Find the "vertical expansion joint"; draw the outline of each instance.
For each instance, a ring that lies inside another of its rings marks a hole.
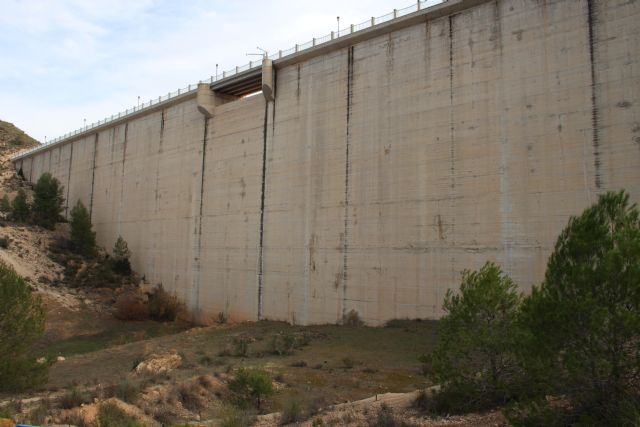
[[[347,285],[348,273],[348,259],[349,215],[350,187],[350,152],[351,123],[353,95],[354,61],[354,47],[350,46],[348,50],[347,91],[346,133],[345,160],[345,177],[344,210],[343,249],[343,260],[342,283],[343,298],[342,305],[342,314],[343,320],[346,316]]]
[[[66,191],[66,199],[65,218],[69,219],[68,218],[69,210],[70,199],[69,201],[70,189],[70,185],[71,173],[73,158],[73,150],[74,144],[73,141],[70,145],[70,156],[68,170],[67,184]]]
[[[95,134],[94,143],[93,157],[92,166],[92,174],[91,187],[89,205],[89,209],[90,219],[92,219],[92,216],[94,197],[95,171],[96,167],[96,156],[98,144],[98,133]]]
[[[592,139],[594,159],[595,177],[595,183],[596,189],[601,189],[603,185],[600,168],[601,164],[601,153],[599,141],[599,112],[597,107],[596,90],[597,80],[595,62],[595,30],[594,25],[596,20],[594,0],[587,0],[587,12],[588,38],[590,62],[591,84],[591,107]]]
[[[205,114],[204,124],[201,167],[200,193],[199,197],[198,218],[196,241],[196,253],[194,261],[195,265],[195,275],[194,286],[192,291],[195,295],[194,301],[194,314],[199,317],[200,309],[199,301],[200,297],[200,277],[201,261],[202,239],[202,224],[203,214],[205,177],[207,144],[208,140],[207,138],[209,122],[209,118]]]
[[[269,102],[265,102],[265,109],[263,127],[263,141],[262,164],[261,189],[260,214],[259,231],[258,264],[258,273],[257,277],[258,283],[258,320],[262,320],[263,316],[264,283],[263,278],[264,268],[263,266],[264,262],[263,258],[264,248],[264,222],[265,208],[266,186],[266,171],[267,149],[268,112]],[[272,104],[274,111],[275,109],[275,104]]]

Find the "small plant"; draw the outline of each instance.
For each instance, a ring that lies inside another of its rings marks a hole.
[[[100,404],[97,415],[100,427],[144,427],[141,423],[129,415],[115,403],[108,402]]]
[[[178,300],[176,295],[172,295],[165,291],[161,283],[149,299],[149,315],[154,320],[162,322],[175,321],[180,314],[185,310],[184,305]]]
[[[0,197],[0,212],[7,214],[10,213],[11,209],[11,204],[9,200],[8,195],[5,194],[1,199]]]
[[[237,336],[239,337],[234,337],[232,343],[233,343],[234,353],[233,355],[237,357],[246,357],[248,353],[249,339],[243,336]]]
[[[316,417],[312,422],[312,427],[319,427],[324,425],[324,423],[323,418],[319,417]]]
[[[240,403],[252,402],[258,410],[261,408],[262,399],[266,396],[273,394],[273,387],[272,380],[268,373],[264,371],[256,369],[251,369],[241,368],[236,371],[233,379],[228,386],[231,391],[235,393]]]
[[[87,394],[82,392],[75,388],[73,388],[60,397],[59,402],[60,407],[64,409],[71,409],[82,405],[90,402],[90,398]]]
[[[364,326],[364,321],[360,318],[359,314],[356,310],[352,309],[343,317],[343,325],[348,326],[355,327],[359,327]]]
[[[28,202],[26,193],[23,189],[19,189],[11,204],[11,211],[10,216],[13,221],[20,222],[25,222],[29,219],[30,213],[30,207]]]
[[[132,382],[132,381],[125,379],[125,380],[109,387],[107,389],[105,394],[110,397],[115,397],[125,402],[129,403],[133,403],[137,397],[140,392],[141,385]]]
[[[148,319],[149,315],[149,308],[145,302],[143,301],[141,296],[133,293],[124,293],[117,298],[115,305],[115,311],[114,316],[119,319],[132,321]]]
[[[4,248],[5,249],[9,247],[9,238],[5,236],[1,236],[3,237],[0,237],[0,248]]]
[[[71,219],[70,221],[71,247],[75,253],[85,256],[92,256],[95,251],[96,235],[94,231],[92,231],[92,226],[89,212],[79,199],[70,214]]]
[[[114,245],[112,252],[112,269],[117,273],[123,275],[131,275],[131,268],[130,261],[131,253],[126,242],[120,235]]]
[[[342,360],[343,366],[347,369],[352,369],[356,364],[355,360],[354,360],[350,357],[344,357]]]
[[[294,350],[296,342],[295,336],[291,334],[287,334],[283,335],[279,334],[275,334],[271,339],[268,346],[268,351],[273,354],[282,356],[292,354]]]
[[[285,402],[283,410],[280,419],[280,424],[283,425],[294,423],[296,423],[302,420],[303,412],[302,404],[298,398],[294,397],[289,399]]]
[[[41,175],[33,188],[34,192],[33,205],[32,204],[33,219],[36,224],[48,229],[53,229],[60,217],[64,200],[63,195],[63,188],[58,180],[47,172]]]
[[[218,409],[217,413],[219,420],[219,427],[248,427],[252,424],[255,417],[240,408],[230,404],[223,404]]]
[[[49,401],[47,399],[43,399],[40,404],[29,412],[28,418],[29,422],[35,425],[40,425],[45,424],[46,419],[49,413],[50,409]]]
[[[218,313],[217,319],[217,323],[221,325],[227,323],[227,317],[225,313],[221,311],[221,312]]]

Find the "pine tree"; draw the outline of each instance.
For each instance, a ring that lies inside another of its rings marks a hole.
[[[71,231],[71,239],[72,249],[78,254],[86,256],[90,256],[94,254],[96,241],[95,240],[95,233],[92,229],[91,219],[88,211],[79,199],[71,212],[71,219],[70,223]]]
[[[58,180],[49,173],[45,173],[40,176],[34,188],[34,197],[32,209],[35,223],[45,228],[52,229],[58,221],[61,213],[64,200],[63,193],[63,188]]]
[[[26,193],[23,189],[19,189],[11,204],[11,219],[18,222],[25,222],[29,217],[30,211],[30,207],[28,203]]]
[[[43,382],[46,378],[48,365],[37,363],[36,356],[33,351],[33,346],[43,334],[45,317],[43,308],[40,298],[33,294],[26,282],[10,267],[0,262],[0,392],[15,392],[24,390]]]
[[[127,275],[131,273],[130,259],[131,253],[126,242],[120,235],[114,245],[112,253],[113,266],[113,270],[118,273]]]
[[[7,195],[6,194],[1,198],[0,199],[0,212],[6,213],[10,213],[11,209],[11,204]]]

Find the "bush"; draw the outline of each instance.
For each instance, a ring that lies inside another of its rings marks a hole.
[[[5,213],[10,213],[11,209],[11,204],[7,195],[6,194],[1,198],[0,199],[0,212]]]
[[[100,427],[142,427],[142,424],[134,418],[129,415],[117,405],[114,403],[108,402],[106,403],[102,403],[99,407],[97,416]]]
[[[247,427],[252,425],[255,417],[251,414],[241,409],[229,404],[224,404],[218,409],[219,427]]]
[[[352,309],[348,313],[344,315],[343,320],[343,325],[355,327],[360,327],[365,325],[364,321],[360,318],[359,314],[356,310]]]
[[[10,267],[0,262],[0,379],[0,391],[12,392],[25,390],[46,380],[48,365],[36,363],[33,347],[43,334],[45,317],[43,306],[40,298],[33,294],[26,282]]]
[[[133,293],[125,293],[118,297],[115,304],[115,311],[114,316],[121,320],[127,320],[131,321],[142,320],[149,318],[149,309],[145,301],[143,301],[141,296]]]
[[[273,354],[282,356],[283,355],[289,355],[293,353],[295,347],[296,341],[295,337],[291,334],[277,334],[272,337],[268,344],[268,351]]]
[[[228,386],[231,391],[235,393],[237,398],[240,403],[253,402],[257,409],[260,409],[262,398],[273,393],[273,387],[272,380],[268,373],[264,371],[256,369],[251,369],[239,368],[236,372],[232,381],[230,381]]]
[[[95,253],[96,235],[94,231],[93,232],[89,212],[79,199],[70,214],[71,218],[70,224],[71,232],[71,246],[74,252],[84,256],[91,256]]]
[[[514,385],[520,377],[520,370],[515,353],[518,337],[516,322],[522,298],[517,294],[515,283],[494,264],[488,261],[479,271],[464,271],[459,295],[450,290],[446,293],[443,307],[447,314],[440,321],[438,342],[433,352],[420,358],[427,376],[443,388],[434,395],[439,410],[447,412],[460,412],[483,409],[507,402],[512,396]]]
[[[131,273],[130,259],[131,253],[126,242],[120,235],[114,245],[112,253],[112,268],[116,273],[124,275],[130,275]]]
[[[5,249],[9,247],[9,242],[10,244],[9,238],[5,236],[1,236],[0,239],[0,248],[4,248]]]
[[[289,424],[296,423],[302,420],[303,416],[303,410],[301,402],[298,398],[293,397],[289,399],[285,402],[283,410],[279,421],[280,425],[284,425]]]
[[[159,286],[151,296],[149,300],[149,315],[154,320],[163,322],[166,321],[175,321],[178,316],[185,310],[184,305],[178,300],[176,295],[170,294],[164,290],[162,285]]]
[[[63,188],[57,179],[47,172],[41,175],[34,187],[34,196],[32,209],[34,222],[38,225],[48,229],[53,229],[55,225],[58,221],[61,213],[64,200],[63,193]]]
[[[29,219],[30,211],[30,207],[28,202],[26,193],[23,189],[19,189],[11,204],[11,220],[18,222],[25,222]]]
[[[78,390],[74,388],[68,391],[60,397],[59,402],[60,407],[64,409],[71,409],[77,407],[87,403],[90,403],[91,399],[89,395]]]
[[[621,414],[638,414],[640,409],[640,214],[637,205],[629,203],[629,195],[624,191],[601,194],[597,203],[584,211],[579,217],[573,217],[558,238],[553,252],[549,259],[543,285],[534,288],[531,297],[526,300],[523,309],[523,322],[529,331],[528,340],[523,346],[523,357],[530,381],[542,395],[549,393],[568,396],[574,418],[569,422],[586,422],[594,424],[622,424]],[[533,415],[540,412],[534,408],[529,412]]]

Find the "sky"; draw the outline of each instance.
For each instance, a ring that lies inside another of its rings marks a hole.
[[[88,124],[137,105],[139,95],[143,102],[205,79],[214,74],[217,63],[221,72],[261,58],[246,53],[259,53],[257,46],[271,52],[301,44],[337,29],[337,15],[343,28],[412,4],[412,0],[271,0],[267,1],[191,0],[0,0],[0,119],[11,122],[41,142],[57,137]]]

